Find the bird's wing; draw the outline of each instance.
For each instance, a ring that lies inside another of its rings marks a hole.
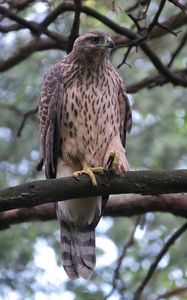
[[[60,148],[61,136],[61,112],[63,97],[62,67],[58,63],[49,70],[45,77],[42,85],[39,103],[39,120],[41,141],[43,153],[43,159],[44,161],[46,178],[55,178],[56,176],[57,161],[59,153]]]
[[[131,131],[132,123],[132,116],[131,112],[130,103],[124,86],[123,83],[121,83],[118,100],[120,113],[120,135],[123,146],[125,147],[126,139],[126,133],[128,133]]]

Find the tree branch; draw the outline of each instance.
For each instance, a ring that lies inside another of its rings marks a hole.
[[[150,195],[146,196],[138,195],[111,195],[104,211],[104,216],[119,217],[131,217],[137,215],[143,214],[147,212],[166,212],[171,213],[176,216],[187,217],[187,195],[179,194],[167,194],[163,195]],[[30,208],[24,208],[16,209],[0,213],[0,230],[8,228],[12,225],[21,223],[25,222],[36,221],[47,221],[56,219],[56,214],[55,209],[53,203],[45,204]]]
[[[150,76],[146,77],[140,81],[139,81],[136,83],[131,84],[127,86],[126,85],[127,92],[133,94],[133,93],[137,93],[140,89],[147,88],[151,88],[157,86],[161,86],[170,82],[170,80],[161,74],[157,74],[159,75]],[[179,70],[173,70],[173,73],[180,76],[180,77],[184,76],[185,78],[187,75],[187,71],[186,69],[183,69]],[[173,85],[177,85],[179,84],[175,84]]]
[[[172,296],[182,297],[187,295],[187,286],[183,286],[185,287],[181,287],[170,290],[160,295],[153,300],[159,300],[168,299]]]
[[[82,0],[74,0],[74,11],[75,9],[74,17],[74,21],[71,29],[71,33],[68,40],[69,40],[67,50],[68,53],[72,50],[75,39],[79,36],[80,19],[81,10],[82,4]]]
[[[34,3],[34,0],[16,0],[18,1],[13,0],[15,1],[9,0],[7,1],[11,8],[15,8],[20,11],[21,9],[22,11],[25,7],[29,6],[33,1]]]
[[[0,61],[0,72],[2,72],[16,65],[22,61],[26,59],[36,51],[40,50],[40,51],[44,50],[53,49],[59,49],[66,50],[67,45],[67,41],[65,40],[64,39],[64,44],[60,46],[56,42],[49,38],[42,38],[40,39],[35,39],[23,46],[12,56],[6,60],[2,61]]]
[[[179,8],[185,13],[187,13],[187,6],[185,6],[185,5],[180,2],[182,1],[176,0],[167,0],[170,2],[174,5]]]
[[[138,224],[139,226],[140,221],[140,217],[139,215],[136,219],[134,227],[132,231],[129,236],[129,237],[125,242],[122,248],[122,252],[120,256],[119,256],[117,260],[116,267],[115,266],[112,282],[112,288],[111,290],[105,298],[105,300],[106,300],[111,297],[114,292],[116,289],[118,284],[118,280],[120,279],[122,280],[121,276],[120,275],[120,270],[122,266],[123,261],[126,255],[127,251],[134,243],[134,237]],[[123,282],[122,283],[124,286]]]
[[[175,242],[187,229],[187,223],[185,223],[171,236],[165,244],[157,256],[155,260],[151,265],[145,277],[140,285],[137,289],[134,296],[133,300],[139,300],[143,291],[154,273],[157,267],[159,262],[169,249]]]
[[[38,25],[37,27],[37,23],[33,23],[28,21],[25,19],[18,16],[10,11],[10,10],[3,6],[0,6],[0,14],[1,14],[16,22],[21,25],[25,28],[29,29],[33,35],[37,35],[36,36],[40,34],[40,31]]]
[[[149,37],[149,40],[155,39],[163,36],[164,35],[168,34],[168,32],[164,29],[162,28],[170,28],[171,30],[175,30],[180,27],[186,24],[187,24],[187,20],[186,15],[185,13],[179,13],[170,17],[166,20],[163,22],[159,24],[159,26],[156,25],[152,30]],[[126,36],[122,35],[120,35],[115,38],[115,44],[119,46],[120,45],[125,45],[128,41],[129,40]]]
[[[160,3],[159,7],[155,15],[153,20],[150,24],[148,28],[148,32],[151,32],[155,25],[156,26],[158,24],[158,20],[163,9],[165,5],[166,1],[167,0],[161,0]]]
[[[170,62],[169,62],[167,66],[170,68],[173,63],[175,59],[179,53],[183,48],[185,44],[187,41],[187,31],[182,38],[180,42],[177,46],[175,50],[171,56]]]
[[[125,36],[126,40],[128,39],[132,40],[132,43],[138,41],[139,45],[152,62],[156,69],[170,82],[177,85],[187,86],[187,82],[186,78],[174,73],[167,68],[162,62],[159,58],[144,40],[142,36],[135,33],[127,28],[121,26],[111,20],[105,16],[99,13],[95,10],[89,7],[78,5],[76,9],[73,4],[66,3],[62,3],[49,14],[42,22],[38,24],[34,22],[29,22],[21,17],[17,16],[4,7],[0,7],[0,12],[25,27],[30,29],[33,34],[39,35],[43,32],[56,41],[54,48],[67,49],[67,43],[65,48],[61,39],[60,40],[60,45],[56,46],[59,42],[59,37],[57,38],[55,34],[47,30],[47,27],[62,13],[66,11],[76,11],[75,26],[79,26],[77,24],[78,17],[81,11],[90,16],[100,21],[112,29],[117,33]],[[0,62],[0,71],[3,71],[13,66],[29,56],[34,52],[38,50],[42,50],[39,44],[34,40],[21,48],[20,51],[7,60]],[[177,23],[177,27],[186,22],[186,19]],[[155,25],[152,29],[152,33],[154,31]],[[175,19],[178,19],[178,14]]]
[[[19,127],[17,134],[18,137],[20,137],[23,129],[28,118],[32,115],[36,114],[38,111],[38,105],[37,107],[28,111],[24,113],[23,118]]]
[[[16,24],[13,24],[5,26],[0,25],[0,32],[5,33],[7,33],[11,31],[17,31],[24,28],[23,27],[23,26],[19,24],[15,23]]]
[[[0,13],[5,16],[9,18],[11,20],[13,20],[17,22],[17,24],[13,24],[12,26],[14,26],[13,30],[25,29],[29,29],[31,33],[32,34],[37,37],[39,38],[39,36],[43,33],[58,43],[62,43],[64,39],[58,34],[56,32],[52,32],[50,31],[45,27],[44,27],[42,23],[32,22],[34,21],[28,21],[25,19],[13,13],[9,10],[3,6],[0,6]],[[6,27],[0,27],[1,30],[5,31],[7,30]],[[10,28],[10,26],[9,25],[8,28],[8,32]]]
[[[139,45],[143,52],[148,56],[150,60],[153,64],[156,69],[167,78],[174,84],[178,84],[183,86],[187,86],[187,82],[186,78],[181,77],[176,74],[176,75],[165,66],[159,58],[151,48],[145,41],[142,41]],[[114,30],[116,33],[121,34],[127,36],[130,40],[134,41],[139,40],[143,40],[143,37],[127,28],[121,26],[94,10],[87,7],[82,7],[82,11],[91,16],[93,16],[107,26]]]
[[[148,195],[150,194],[154,195],[168,193],[176,193],[187,192],[187,170],[175,170],[171,171],[133,171],[127,172],[125,176],[120,176],[112,174],[96,175],[98,184],[96,188],[92,186],[89,179],[85,174],[77,178],[73,177],[69,177],[56,179],[35,181],[12,187],[0,191],[0,211],[5,211],[17,208],[25,207],[29,208],[38,205],[50,202],[68,200],[68,199],[101,195],[105,196],[111,194],[131,193]]]

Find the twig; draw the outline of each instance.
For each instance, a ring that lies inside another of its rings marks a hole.
[[[153,20],[150,24],[148,28],[148,32],[149,34],[152,30],[154,26],[158,24],[158,20],[161,13],[165,5],[166,1],[167,0],[161,0],[160,3],[159,7],[155,15]]]
[[[135,2],[132,6],[128,7],[125,11],[127,12],[125,13],[128,13],[134,10],[140,6],[146,6],[146,8],[144,12],[140,12],[145,16],[149,7],[149,5],[151,1],[152,0],[137,0],[137,2]]]
[[[28,118],[32,115],[37,113],[38,109],[38,107],[37,107],[33,109],[28,111],[29,112],[24,113],[24,115],[18,130],[17,135],[19,137],[20,137],[23,129]]]
[[[112,29],[117,33],[121,34],[128,37],[132,42],[132,43],[137,42],[141,42],[140,47],[149,58],[157,70],[162,74],[172,83],[176,85],[187,86],[187,80],[185,77],[181,77],[174,73],[169,70],[162,62],[159,58],[149,46],[146,42],[141,40],[142,38],[137,34],[133,32],[129,29],[121,26],[111,20],[105,16],[99,13],[95,10],[91,8],[86,6],[82,6],[82,12],[99,20],[106,25]],[[44,20],[40,25],[40,32],[48,27],[48,25],[63,11],[73,11],[75,7],[71,4],[67,3],[67,4],[63,3],[57,7],[54,11],[52,11],[50,15],[44,19]],[[36,48],[32,49],[27,49],[28,51],[26,57],[38,49],[38,45],[35,45]],[[12,66],[17,63],[17,59],[13,56],[14,63],[8,60],[8,66]],[[21,55],[18,55],[18,61],[22,61],[22,54],[24,57],[25,55],[24,51]],[[63,49],[62,45],[55,44],[58,49]],[[0,69],[7,69],[5,61],[5,67]],[[47,27],[43,29],[43,28],[42,26]],[[29,26],[33,24],[28,23],[30,24]],[[181,20],[179,23],[181,24]],[[38,33],[38,28],[37,31]]]
[[[128,13],[128,15],[130,18],[134,23],[139,33],[140,32],[141,32],[142,29],[138,22],[139,19],[138,19],[135,17],[130,13]]]
[[[187,85],[187,79],[172,73],[167,66],[166,67],[152,49],[145,41],[147,37],[147,35],[143,37],[133,32],[126,31],[126,35],[132,40],[128,46],[134,45],[134,40],[149,58],[150,60],[153,64],[156,69],[174,84],[179,84],[186,87]],[[152,30],[155,21],[156,23],[157,21],[159,16],[164,6],[166,0],[162,0],[158,10],[152,23],[148,30],[150,31],[150,29]],[[122,30],[124,29],[119,26],[118,27],[119,32],[120,31],[124,31]]]
[[[143,41],[140,45],[140,46],[145,53],[150,59],[153,64],[158,71],[166,77],[169,81],[175,85],[179,85],[178,84],[186,87],[187,85],[187,79],[180,76],[181,75],[175,74],[166,67],[162,62],[152,49],[144,42]]]
[[[187,31],[182,38],[181,41],[174,52],[173,53],[171,57],[170,61],[167,66],[169,67],[167,68],[170,68],[174,61],[176,57],[180,52],[184,46],[187,41]]]
[[[32,34],[38,36],[40,34],[40,30],[39,29],[35,24],[36,23],[32,24],[34,23],[28,21],[24,19],[19,16],[16,15],[9,10],[3,6],[0,6],[0,13],[12,20],[17,22],[17,23],[30,30]]]
[[[128,47],[128,48],[121,63],[116,67],[119,68],[124,64],[127,64],[130,68],[131,66],[126,62],[128,55],[129,55],[132,48],[132,46]]]
[[[147,36],[142,36],[138,37],[138,38],[131,41],[125,44],[126,48],[127,47],[139,46],[140,48],[141,43],[147,39]]]
[[[175,30],[181,26],[185,25],[187,22],[187,18],[185,14],[181,12],[181,13],[176,14],[170,17],[165,21],[161,23],[159,23],[159,26],[155,26],[150,34],[150,37],[151,39],[160,37],[165,34],[166,34],[168,30],[166,30],[166,28],[171,30]],[[163,27],[163,30],[160,30],[160,28],[162,29]]]
[[[10,19],[17,22],[17,24],[12,24],[15,26],[13,27],[17,29],[15,30],[26,28],[30,30],[33,35],[38,37],[43,33],[49,37],[53,39],[57,42],[63,43],[63,38],[58,34],[54,32],[54,33],[48,30],[47,29],[43,24],[44,23],[39,24],[35,22],[30,21],[30,22],[19,16],[18,16],[7,9],[3,6],[0,6],[0,13],[1,13]],[[3,28],[2,29],[3,31]],[[5,29],[6,31],[6,28]]]
[[[148,0],[144,2],[148,2],[146,4],[146,10],[144,11],[144,15],[146,15],[150,5],[151,1],[152,0]]]
[[[176,231],[175,232],[168,240],[157,256],[155,260],[151,265],[145,277],[140,285],[135,292],[133,300],[139,300],[143,291],[153,275],[159,263],[162,258],[166,253],[168,250],[175,242],[187,229],[187,223],[185,223]]]
[[[132,94],[136,93],[140,90],[144,88],[151,88],[157,86],[161,86],[170,82],[168,78],[165,77],[161,74],[157,75],[151,76],[146,77],[140,81],[136,83],[126,86],[127,92]],[[186,69],[176,70],[178,69],[174,70],[173,69],[173,73],[175,73],[175,75],[179,75],[181,77],[186,77],[187,75],[187,71]]]
[[[129,13],[139,7],[141,0],[137,0],[134,4],[128,7],[125,11],[127,13]]]
[[[112,11],[117,13],[117,11],[119,11],[123,12],[123,10],[118,3],[117,4],[115,0],[113,0],[112,3]]]
[[[174,5],[181,9],[186,15],[187,13],[187,7],[180,2],[181,1],[175,0],[167,0],[170,2]]]
[[[170,30],[172,29],[167,26],[163,24],[158,22],[157,25],[157,26],[170,33],[177,37],[180,32],[181,31],[174,32],[176,31]]]
[[[70,3],[65,3],[67,2],[63,3],[62,3],[49,13],[40,24],[40,27],[42,30],[46,28],[61,14],[67,11],[73,11],[74,9],[74,5]]]
[[[75,9],[74,20],[71,30],[71,33],[68,40],[69,40],[68,43],[67,51],[68,53],[72,50],[73,44],[75,40],[79,35],[80,20],[80,16],[82,4],[82,0],[74,0],[74,5]]]
[[[139,226],[140,221],[140,217],[139,215],[136,219],[136,221],[133,229],[128,239],[124,244],[123,247],[122,252],[117,261],[116,267],[114,271],[112,283],[112,290],[105,296],[105,300],[109,298],[113,294],[117,287],[117,281],[120,277],[120,269],[123,261],[126,255],[128,248],[132,246],[134,242],[134,237],[138,224]]]

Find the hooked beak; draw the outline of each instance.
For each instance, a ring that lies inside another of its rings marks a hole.
[[[111,48],[115,48],[115,45],[113,41],[109,36],[106,41],[106,47]]]

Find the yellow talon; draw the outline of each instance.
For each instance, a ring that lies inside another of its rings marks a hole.
[[[104,168],[100,167],[89,167],[87,163],[85,161],[81,161],[81,162],[83,169],[80,171],[74,172],[73,175],[74,176],[76,177],[83,174],[87,174],[90,178],[93,186],[97,186],[97,183],[96,178],[94,174],[95,173],[102,174],[100,175],[104,174]]]
[[[118,151],[114,150],[115,151],[111,151],[110,154],[107,165],[106,169],[109,170],[117,171],[119,169],[120,159],[120,155]]]

